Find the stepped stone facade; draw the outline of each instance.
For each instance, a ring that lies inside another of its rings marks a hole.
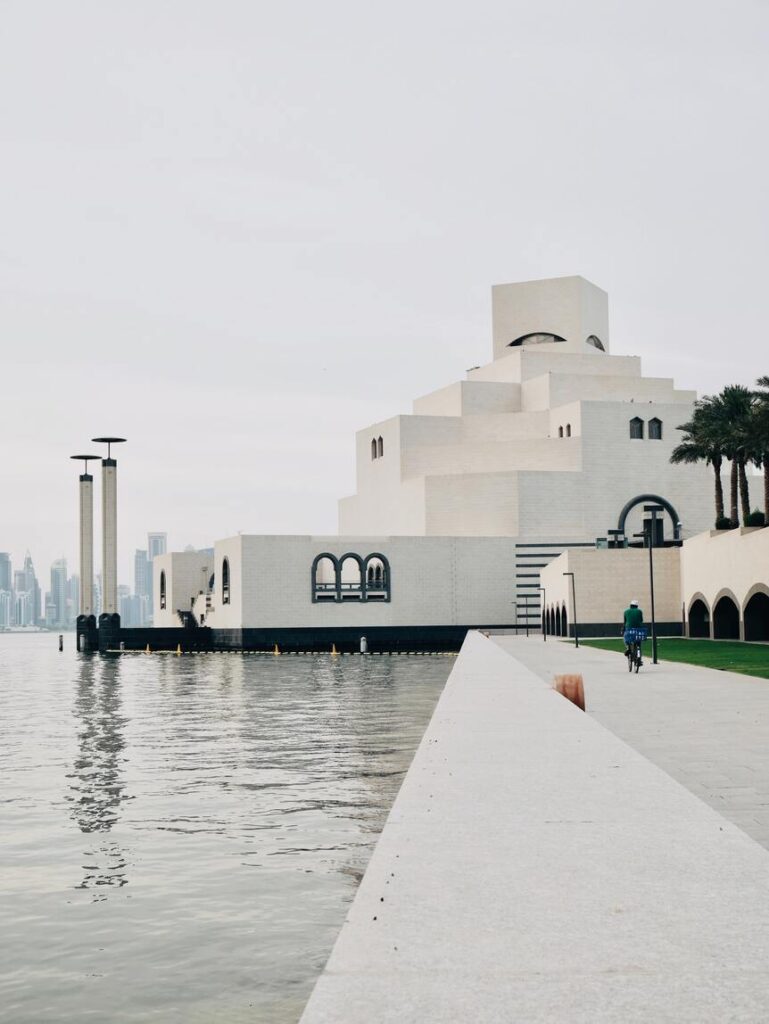
[[[185,593],[201,575],[198,562],[183,570],[179,554],[155,559],[155,595],[167,594],[164,609],[155,598],[155,624],[178,625],[178,612],[193,610],[196,622],[231,630],[291,625],[313,629],[341,623],[363,629],[440,624],[448,626],[493,625],[540,621],[540,570],[567,548],[592,547],[612,529],[623,528],[629,536],[642,525],[643,501],[663,499],[667,509],[664,538],[692,535],[711,526],[711,479],[704,466],[671,466],[669,456],[680,437],[676,427],[690,418],[695,392],[677,389],[671,379],[642,377],[639,357],[611,355],[607,294],[579,276],[493,287],[493,361],[467,372],[467,378],[415,400],[412,413],[369,425],[356,436],[357,491],[339,503],[339,536],[333,538],[244,536],[216,542],[210,582]]]

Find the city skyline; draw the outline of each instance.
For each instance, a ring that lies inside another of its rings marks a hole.
[[[49,587],[42,585],[30,550],[26,549],[19,568],[14,568],[15,562],[12,552],[0,550],[0,629],[16,627],[37,627],[73,629],[79,611],[81,577],[75,572],[70,573],[67,558],[62,556],[50,562],[48,573]],[[167,533],[155,531],[148,533],[146,548],[134,550],[132,583],[118,583],[119,610],[125,626],[144,626],[152,623],[152,582],[151,559],[167,551]],[[101,611],[102,584],[100,567],[97,563],[94,574],[94,613],[98,616]]]

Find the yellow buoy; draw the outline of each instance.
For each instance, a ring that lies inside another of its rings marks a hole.
[[[179,643],[177,646],[176,655],[179,656],[183,653],[182,652],[181,646]]]
[[[279,645],[275,642],[273,654],[276,656],[280,655]]]
[[[150,644],[148,643],[146,647],[146,649],[145,653],[150,654],[151,652]]]
[[[336,648],[335,643],[332,643],[332,647],[331,654],[333,656],[337,656],[338,652]]]

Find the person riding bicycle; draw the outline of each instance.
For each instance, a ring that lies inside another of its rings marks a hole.
[[[638,604],[638,600],[632,599],[629,606],[624,612],[623,617],[623,636],[626,647],[625,654],[629,654],[632,640],[629,631],[643,627],[643,613]]]

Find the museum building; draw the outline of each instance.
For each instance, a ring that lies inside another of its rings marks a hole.
[[[466,378],[415,400],[412,413],[369,425],[355,436],[357,492],[339,501],[339,533],[333,536],[241,535],[217,540],[209,552],[172,552],[154,559],[154,626],[205,631],[217,647],[266,649],[275,642],[297,649],[318,649],[331,642],[356,650],[363,634],[372,649],[456,648],[469,627],[539,626],[542,610],[540,572],[565,550],[624,543],[643,527],[644,503],[651,498],[666,508],[654,541],[662,547],[710,528],[712,515],[711,478],[705,465],[671,465],[669,455],[682,436],[676,428],[690,418],[696,393],[677,389],[671,379],[642,376],[640,357],[611,354],[607,294],[586,280],[578,276],[495,286],[492,290],[493,351],[490,363],[467,371]]]

